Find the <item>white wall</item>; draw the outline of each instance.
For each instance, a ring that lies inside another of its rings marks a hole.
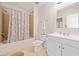
[[[38,30],[37,32],[38,28],[38,7],[36,6],[34,6],[33,11],[33,20],[34,24],[33,22],[34,26],[33,32],[34,30],[33,34],[34,32],[34,37],[38,36]]]
[[[56,25],[55,23],[56,19],[56,8],[55,3],[51,2],[48,2],[43,6],[38,9],[39,14],[38,12],[38,15],[39,16],[38,19],[39,19],[38,22],[39,22],[38,25],[38,33],[39,35],[44,34],[43,31],[45,30],[47,34],[48,33],[51,33],[55,31]],[[43,27],[43,23],[46,23],[45,27],[44,27]],[[47,29],[43,29],[45,28]]]

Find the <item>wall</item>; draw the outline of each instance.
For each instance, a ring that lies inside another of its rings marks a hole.
[[[39,11],[38,15],[38,17],[39,15],[38,20],[39,18],[38,23],[39,21],[38,26],[38,35],[46,34],[51,33],[53,33],[55,31],[56,23],[55,25],[56,21],[55,23],[56,17],[56,7],[55,3],[51,2],[46,2],[46,4],[38,9],[38,13]],[[45,26],[45,27],[44,28],[44,26]]]
[[[34,37],[37,37],[38,35],[38,8],[39,7],[35,6],[33,8],[33,20],[34,30],[33,28]]]
[[[57,14],[58,17],[63,17],[64,21],[65,24],[66,22],[66,16],[70,14],[77,13],[79,13],[79,6],[76,4],[71,6],[67,8],[65,8],[63,9],[58,11]],[[56,32],[62,32],[60,31],[65,32],[72,34],[79,35],[79,29],[75,28],[77,29],[71,28],[56,28]]]

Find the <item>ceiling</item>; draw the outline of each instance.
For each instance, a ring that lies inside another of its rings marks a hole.
[[[57,10],[60,10],[65,8],[76,3],[77,2],[63,2],[59,4],[57,4]]]
[[[14,7],[23,9],[28,11],[29,10],[30,10],[35,6],[39,7],[38,8],[44,5],[45,4],[49,3],[47,2],[40,2],[37,4],[34,3],[36,2],[2,2],[3,5],[7,5],[12,6]],[[63,2],[59,4],[57,4],[57,10],[60,10],[66,7],[75,3],[77,2]],[[54,2],[53,1],[53,3],[54,3]],[[0,4],[1,4],[1,3],[0,2]]]
[[[41,2],[37,4],[34,3],[36,2],[4,2],[1,4],[6,5],[13,6],[14,7],[23,9],[28,11],[29,10],[33,8],[35,6],[39,7],[45,4],[44,2]]]

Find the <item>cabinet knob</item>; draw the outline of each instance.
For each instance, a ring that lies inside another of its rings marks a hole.
[[[64,49],[64,48],[65,47],[61,48]]]
[[[59,47],[60,49],[60,46]]]

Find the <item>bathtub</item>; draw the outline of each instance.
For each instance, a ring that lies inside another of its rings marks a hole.
[[[0,44],[0,56],[11,56],[19,53],[21,55],[25,55],[27,50],[27,52],[30,52],[32,51],[32,42],[34,39],[35,38],[31,38],[31,39],[19,41],[11,43],[4,44]]]

